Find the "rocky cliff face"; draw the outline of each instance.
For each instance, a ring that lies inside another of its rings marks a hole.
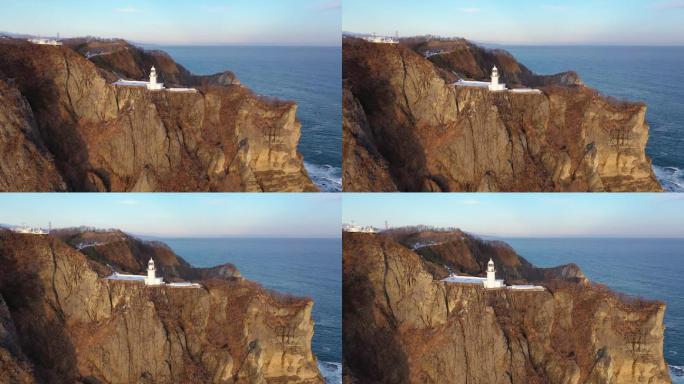
[[[42,180],[38,185],[21,180],[18,176],[0,174],[0,186],[4,190],[53,190],[66,189],[76,191],[316,191],[306,172],[301,155],[297,150],[301,126],[296,117],[295,103],[264,99],[241,85],[230,72],[205,77],[193,75],[161,52],[148,53],[121,42],[72,44],[62,47],[40,46],[5,38],[0,45],[0,79],[15,89],[14,96],[4,97],[0,106],[0,118],[15,121],[10,126],[21,141],[34,143],[43,156],[30,163],[17,154],[17,159],[32,171],[27,177]],[[199,86],[199,93],[152,92],[142,88],[113,86],[112,82],[120,77],[144,79],[151,65],[158,65],[160,79],[172,85]],[[18,141],[0,140],[1,153],[11,152]],[[22,127],[33,127],[32,134]]]
[[[345,128],[343,132],[343,180],[352,182],[345,182],[344,191],[351,192],[375,191],[382,192],[396,192],[397,188],[389,172],[389,166],[387,162],[377,150],[377,146],[370,132],[364,111],[347,86],[343,87],[343,124]]]
[[[311,318],[312,301],[267,291],[255,283],[241,279],[235,268],[229,265],[213,270],[183,270],[187,263],[156,243],[144,243],[119,233],[84,233],[63,241],[63,237],[24,235],[0,231],[0,376],[23,383],[323,383],[310,347],[314,327]],[[111,281],[102,278],[116,269],[123,272],[141,273],[141,269],[126,270],[124,260],[148,257],[149,252],[156,252],[161,270],[177,271],[179,277],[202,275],[202,289],[143,286],[142,283]],[[98,237],[98,244],[83,248],[83,238]],[[123,255],[119,261],[107,257],[120,251]],[[77,250],[77,244],[83,249],[97,248],[90,254]]]
[[[421,235],[421,246],[415,251],[411,249],[415,244],[404,236],[345,233],[343,240],[343,323],[345,383],[559,383],[568,384],[591,383],[671,383],[663,355],[663,329],[664,304],[624,297],[587,281],[575,265],[548,270],[535,268],[504,244],[483,242],[462,233]],[[436,279],[443,269],[469,270],[475,275],[482,275],[485,265],[482,261],[490,257],[499,265],[506,283],[533,281],[546,287],[545,291],[486,290],[480,286],[442,283]],[[433,258],[420,255],[430,247]]]
[[[38,191],[45,190],[62,191],[66,189],[66,185],[57,171],[52,158],[41,138],[30,105],[21,94],[14,84],[2,80],[2,75],[0,71],[0,105],[4,111],[0,115],[0,191]]]
[[[645,119],[646,105],[614,101],[581,84],[577,75],[571,72],[550,76],[536,76],[504,51],[487,51],[464,41],[432,43],[409,41],[397,45],[373,44],[358,39],[346,38],[343,44],[343,77],[351,92],[350,101],[344,104],[345,116],[343,127],[346,135],[358,135],[359,128],[369,138],[364,146],[349,140],[345,140],[345,154],[366,151],[381,155],[373,162],[386,165],[394,183],[368,184],[370,170],[345,158],[345,190],[379,191],[386,185],[407,191],[661,191],[645,152],[649,132]],[[513,87],[541,87],[543,94],[492,93],[485,89],[456,87],[451,84],[459,78],[487,80],[493,64],[500,68],[503,79]],[[443,52],[427,59],[422,55],[428,51]]]

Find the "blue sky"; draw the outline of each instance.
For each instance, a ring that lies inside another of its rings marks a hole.
[[[271,45],[340,45],[341,36],[341,0],[135,0],[127,1],[105,0],[0,0],[0,31],[54,36],[58,32],[64,37],[84,36],[117,37],[144,43],[173,44],[248,44]]]
[[[470,233],[506,237],[684,237],[684,194],[345,194],[343,201],[343,221],[384,228],[385,219],[393,227],[422,224],[444,227],[457,227]]]
[[[80,194],[76,193],[60,194],[35,194],[0,194],[0,224],[25,225],[46,228],[51,220],[53,228],[85,225],[100,228],[115,228],[139,235],[187,237],[217,236],[274,237],[340,237],[341,209],[340,196],[333,194],[163,194]]]
[[[442,36],[457,36],[485,43],[520,44],[573,44],[684,45],[684,0],[458,0],[343,0],[343,31],[392,35],[397,31],[403,36],[431,34]]]

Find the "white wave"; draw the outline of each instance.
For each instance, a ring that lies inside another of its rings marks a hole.
[[[340,168],[327,165],[316,165],[305,162],[304,165],[312,181],[324,192],[342,192],[342,185],[341,170]]]
[[[673,384],[684,384],[684,366],[680,366],[668,365],[669,370],[672,381]]]
[[[319,369],[325,380],[326,384],[342,384],[342,363],[332,362],[319,361],[318,364]]]
[[[668,166],[664,167],[655,165],[653,165],[653,169],[656,176],[658,180],[661,184],[665,190],[672,192],[684,192],[684,172],[680,169],[676,167],[672,167]]]

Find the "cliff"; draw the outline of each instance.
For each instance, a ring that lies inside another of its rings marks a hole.
[[[302,127],[296,117],[297,104],[261,97],[242,86],[232,73],[226,72],[208,76],[195,76],[161,51],[144,51],[121,41],[71,40],[61,47],[35,45],[17,40],[3,39],[0,44],[0,121],[7,120],[11,122],[0,137],[0,153],[25,169],[24,177],[0,167],[0,189],[8,191],[26,190],[43,191],[64,190],[83,191],[317,191],[307,174],[300,154],[297,149]],[[124,87],[111,85],[120,78],[144,80],[152,64],[158,68],[159,81],[169,86],[196,86],[198,93],[156,92],[137,87]],[[15,149],[22,142],[31,144]]]
[[[345,38],[343,42],[343,78],[350,92],[344,105],[343,129],[346,136],[368,137],[363,143],[345,139],[345,170],[344,187],[346,191],[376,191],[395,188],[402,191],[661,191],[645,152],[649,128],[645,121],[646,105],[615,101],[582,84],[576,73],[570,72],[549,76],[537,76],[503,50],[486,50],[464,40],[443,41],[420,39],[406,40],[399,44],[373,44],[359,39]],[[533,87],[541,89],[543,94],[525,94],[506,92],[493,93],[481,88],[454,87],[453,83],[458,79],[487,80],[494,64],[500,69],[502,79],[512,88]],[[373,153],[371,170],[350,155],[359,152]],[[368,182],[377,179],[375,169],[386,167],[392,181]],[[426,58],[427,53],[442,52]]]
[[[49,190],[56,191],[62,191],[66,189],[66,185],[57,170],[51,156],[41,138],[30,106],[22,96],[17,88],[2,79],[2,72],[0,72],[0,105],[3,111],[0,115],[0,191],[12,191],[23,192]]]
[[[389,165],[378,151],[376,143],[371,135],[365,115],[361,106],[345,84],[343,90],[343,173],[343,180],[353,181],[353,183],[345,183],[345,191],[363,191],[396,192],[396,187],[389,172]]]
[[[117,231],[98,232],[73,230],[50,236],[24,235],[0,230],[0,345],[0,377],[23,383],[174,383],[178,382],[209,383],[323,383],[310,347],[314,325],[311,317],[312,301],[270,291],[240,277],[234,266],[227,265],[212,269],[194,269],[162,244],[143,242]],[[142,273],[139,262],[153,254],[160,270],[170,274],[168,280],[201,277],[202,288],[147,287],[141,283],[104,280],[112,271]]]
[[[343,328],[345,383],[360,383],[559,383],[568,384],[591,383],[671,383],[663,355],[664,304],[627,297],[587,281],[577,266],[571,265],[550,269],[536,268],[503,243],[483,241],[461,232],[450,233],[374,234],[345,233],[343,239]],[[446,269],[483,276],[489,256],[493,259],[507,284],[531,282],[545,286],[545,291],[486,290],[480,286],[439,282]]]

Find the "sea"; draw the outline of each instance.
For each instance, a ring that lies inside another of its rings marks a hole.
[[[298,105],[297,115],[302,124],[302,133],[298,150],[303,154],[306,169],[313,181],[324,192],[341,192],[342,136],[341,47],[243,46],[144,46],[147,49],[160,49],[166,51],[179,63],[195,74],[208,75],[227,70],[234,72],[240,82],[259,94],[295,101]]]
[[[660,182],[666,190],[680,192],[684,191],[684,78],[684,46],[673,47],[609,46],[496,46],[505,49],[515,56],[517,60],[538,74],[553,74],[569,70],[575,70],[585,84],[597,89],[602,93],[620,99],[645,102],[648,106],[647,121],[651,127],[649,140],[646,151],[652,160],[655,173]]]
[[[617,291],[642,298],[660,300],[666,303],[665,324],[664,356],[669,366],[673,383],[684,384],[684,291],[682,287],[684,272],[684,239],[658,239],[576,238],[534,238],[512,238],[505,239],[519,254],[535,265],[541,267],[551,267],[569,263],[577,263],[590,280],[604,284]]]
[[[210,267],[230,262],[234,264],[245,278],[258,282],[267,288],[300,296],[310,297],[315,301],[312,313],[314,321],[314,334],[312,342],[312,349],[318,360],[320,370],[328,384],[342,384],[342,308],[342,278],[341,239],[243,238],[147,238],[159,240],[170,246],[174,252],[196,267]]]

